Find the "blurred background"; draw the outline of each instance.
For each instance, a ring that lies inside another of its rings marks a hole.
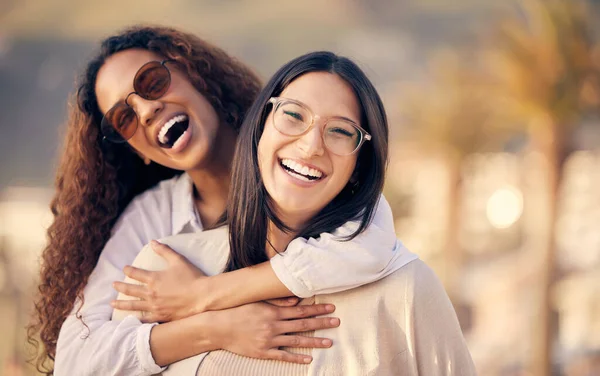
[[[384,99],[392,130],[392,152],[385,192],[395,214],[397,234],[407,246],[436,270],[453,302],[480,375],[600,375],[600,111],[600,31],[597,23],[600,1],[566,0],[455,0],[331,0],[327,1],[207,0],[137,1],[0,0],[0,257],[0,376],[36,375],[24,362],[31,353],[26,347],[24,327],[28,321],[46,228],[52,220],[48,207],[53,191],[53,178],[62,141],[68,99],[75,79],[101,39],[128,25],[138,23],[166,24],[189,30],[217,44],[255,68],[265,80],[289,59],[311,50],[328,49],[355,59],[370,76]]]

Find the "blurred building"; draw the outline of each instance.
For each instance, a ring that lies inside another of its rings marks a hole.
[[[2,336],[0,343],[0,371],[5,370],[3,374],[9,375],[8,368],[15,376],[23,366],[28,355],[25,349],[26,334],[25,327],[29,321],[39,264],[38,257],[45,244],[45,231],[51,220],[51,214],[49,208],[51,190],[42,188],[12,187],[0,191],[0,332]]]
[[[544,215],[543,209],[536,206],[536,198],[543,193],[539,186],[539,170],[543,169],[535,155],[498,153],[476,154],[468,157],[462,167],[460,183],[461,199],[459,233],[461,260],[458,274],[452,272],[453,263],[448,258],[457,255],[444,250],[448,224],[443,218],[449,214],[448,187],[450,167],[442,154],[400,143],[392,157],[386,193],[390,198],[403,201],[402,210],[397,211],[396,231],[403,242],[434,268],[447,287],[455,283],[448,276],[458,275],[458,292],[452,297],[479,373],[487,375],[524,375],[529,366],[536,310],[535,302],[536,272],[541,267],[534,238],[539,215]],[[558,319],[554,334],[554,367],[559,375],[600,375],[600,242],[597,224],[600,214],[600,192],[597,188],[599,183],[600,152],[580,151],[569,156],[561,188],[559,221],[556,229],[558,274],[552,287],[554,313]]]

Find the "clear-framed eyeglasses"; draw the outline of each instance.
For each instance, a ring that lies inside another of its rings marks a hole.
[[[323,118],[314,114],[310,108],[300,101],[279,97],[273,97],[268,100],[273,106],[273,125],[280,133],[290,136],[300,136],[304,134],[314,125],[316,120],[323,119],[323,123],[322,136],[325,147],[331,152],[338,155],[345,156],[353,154],[360,148],[365,141],[371,140],[371,135],[354,122],[348,119],[341,117],[331,117]]]

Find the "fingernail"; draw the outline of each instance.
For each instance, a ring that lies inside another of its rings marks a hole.
[[[339,325],[340,321],[338,318],[334,318],[330,319],[331,326],[332,325]]]
[[[305,357],[307,358],[304,358],[304,362],[306,363],[310,363],[312,360],[313,359],[309,357]]]
[[[150,244],[152,245],[150,246],[154,246],[153,247],[158,245],[159,243],[155,240],[151,240]]]
[[[113,307],[114,308],[116,304],[114,301],[111,301],[110,303],[111,307]]]
[[[294,297],[290,297],[289,299],[288,297],[288,302],[292,303],[296,301],[296,298]]]
[[[331,312],[333,312],[335,308],[333,305],[329,304],[325,306],[326,310],[326,311]]]
[[[324,339],[323,341],[322,339],[322,344],[325,346],[330,346],[332,343],[332,341],[328,339]]]

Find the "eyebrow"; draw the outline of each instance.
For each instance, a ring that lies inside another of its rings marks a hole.
[[[351,119],[344,116],[333,116],[330,118],[335,118],[348,121],[356,125],[360,124],[359,123]]]
[[[355,121],[345,116],[337,115],[331,115],[333,116],[328,116],[325,118],[344,120],[352,123],[356,125],[360,125],[360,122]],[[295,102],[301,105],[310,110],[314,114],[313,110],[310,106],[303,102],[299,100],[291,98],[285,97],[280,97],[282,98],[292,102]]]

